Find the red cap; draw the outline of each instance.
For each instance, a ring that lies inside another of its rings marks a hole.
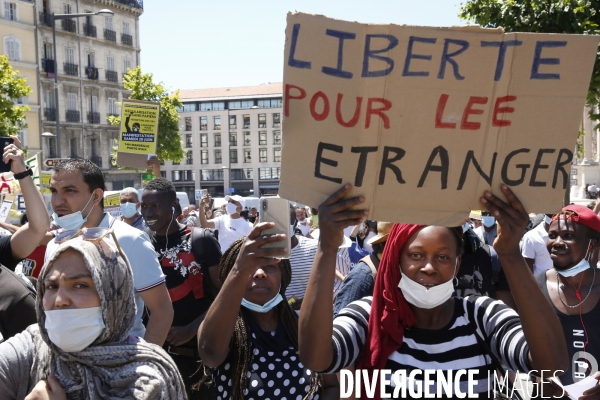
[[[577,219],[573,218],[573,220],[595,231],[600,232],[600,217],[587,207],[585,206],[572,204],[567,206],[562,209],[564,211],[570,211],[576,214],[578,218]]]

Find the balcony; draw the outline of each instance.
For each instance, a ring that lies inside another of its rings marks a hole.
[[[111,41],[116,43],[116,31],[105,29],[104,30],[104,39],[107,40]]]
[[[40,12],[39,11],[40,23],[41,25],[49,27],[52,27],[52,15],[48,13]]]
[[[95,164],[100,168],[102,168],[102,158],[101,156],[93,155],[91,156],[90,157],[90,161]]]
[[[107,69],[106,74],[106,80],[112,82],[118,82],[118,73],[115,71],[108,71]]]
[[[97,38],[97,31],[96,26],[88,24],[84,24],[83,27],[85,36]]]
[[[118,3],[122,4],[135,8],[143,9],[143,0],[112,0]]]
[[[98,70],[97,68],[88,66],[85,70],[85,73],[88,79],[93,80],[98,80]]]
[[[93,124],[99,124],[100,122],[100,113],[98,112],[88,112],[87,115],[87,119],[88,123]]]
[[[69,32],[76,33],[76,24],[75,20],[71,19],[63,19],[62,22],[62,30]]]
[[[53,59],[42,59],[42,68],[44,72],[54,74],[55,72],[55,63]]]
[[[75,110],[67,110],[66,113],[66,121],[69,122],[80,122],[80,116],[79,111]]]
[[[126,34],[122,34],[121,36],[121,40],[123,45],[127,45],[132,46],[133,44],[133,40],[132,35]]]
[[[44,117],[46,121],[56,121],[56,109],[54,108],[44,108]]]
[[[64,71],[66,75],[77,76],[78,76],[78,64],[64,63]]]

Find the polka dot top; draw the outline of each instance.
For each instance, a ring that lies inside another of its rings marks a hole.
[[[248,373],[248,386],[243,392],[245,400],[263,399],[268,400],[302,400],[308,392],[310,385],[311,371],[303,366],[299,358],[298,351],[291,346],[286,350],[278,351],[269,351],[260,347],[256,341],[256,337],[253,332],[251,342],[253,354]],[[212,371],[214,386],[218,400],[232,399],[232,370],[229,357],[222,365]],[[319,400],[319,390],[318,392],[308,399]]]

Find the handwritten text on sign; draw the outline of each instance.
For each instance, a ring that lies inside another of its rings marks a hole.
[[[501,31],[477,28],[440,28],[370,25],[340,21],[303,14],[289,14],[288,19],[284,74],[284,141],[280,195],[315,207],[344,182],[355,184],[355,194],[365,194],[372,219],[431,224],[457,225],[473,209],[480,209],[479,197],[490,187],[496,192],[501,181],[511,186],[530,211],[551,213],[559,208],[569,181],[569,171],[598,42],[596,37],[576,35],[505,34]]]

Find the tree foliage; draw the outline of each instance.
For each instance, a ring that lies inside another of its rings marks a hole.
[[[17,135],[20,130],[27,127],[25,116],[26,111],[29,111],[29,106],[15,104],[15,100],[29,95],[32,91],[28,85],[26,79],[18,76],[19,72],[13,70],[7,55],[0,55],[0,136]]]
[[[600,1],[570,0],[467,0],[466,4],[462,5],[459,16],[464,20],[472,21],[484,27],[502,27],[507,32],[558,33],[600,35]],[[596,121],[600,120],[597,107],[600,101],[600,50],[597,54],[587,96],[587,105],[591,107],[590,118]]]
[[[123,78],[124,88],[131,91],[130,99],[149,101],[160,102],[160,109],[158,129],[158,133],[157,156],[162,160],[170,160],[176,162],[181,161],[184,156],[184,152],[179,131],[179,117],[177,109],[182,106],[178,91],[171,95],[167,91],[162,82],[158,83],[153,82],[151,73],[144,74],[138,66],[134,70],[128,69],[127,74]],[[120,125],[120,117],[111,116],[108,121],[113,125]],[[117,148],[116,145],[113,150],[115,160]]]

